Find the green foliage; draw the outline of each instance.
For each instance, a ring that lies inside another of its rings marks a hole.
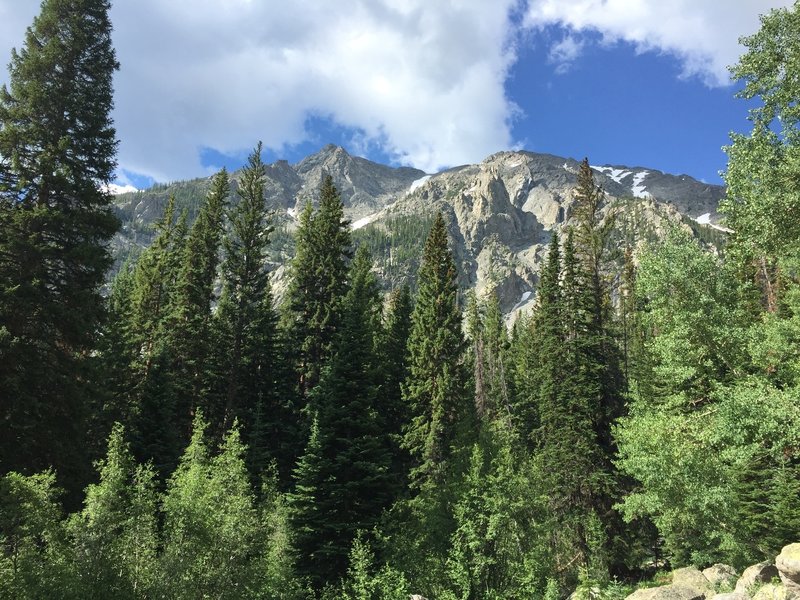
[[[117,143],[110,115],[113,102],[112,77],[118,66],[112,45],[108,0],[46,0],[27,32],[21,51],[13,50],[9,67],[9,87],[0,87],[0,399],[0,419],[9,425],[0,442],[0,463],[3,472],[16,469],[30,473],[55,465],[64,485],[74,494],[85,484],[88,467],[85,438],[89,356],[104,309],[100,288],[111,262],[107,245],[120,224],[109,209],[110,197],[101,187],[113,179]]]
[[[123,437],[124,429],[117,423],[109,436],[107,458],[97,464],[101,481],[86,488],[84,510],[72,516],[69,526],[75,550],[75,558],[82,596],[86,598],[105,598],[112,594],[115,598],[136,598],[148,596],[156,592],[159,579],[157,552],[159,541],[157,525],[157,513],[158,497],[155,489],[154,472],[149,466],[136,465]]]
[[[318,209],[315,213],[309,202],[300,215],[298,229],[296,233],[296,254],[291,266],[292,274],[286,307],[288,325],[297,353],[297,366],[301,391],[305,397],[319,381],[322,366],[329,356],[331,344],[340,319],[340,302],[346,291],[348,260],[352,256],[349,223],[345,218],[341,198],[330,176],[326,176],[321,184]]]
[[[168,596],[176,598],[193,598],[207,596],[222,598],[237,598],[255,595],[269,537],[264,537],[261,518],[256,507],[244,460],[245,450],[236,427],[226,434],[220,453],[211,457],[204,435],[207,426],[199,413],[195,419],[193,435],[177,469],[169,481],[163,503],[164,517],[163,584]]]
[[[390,293],[387,303],[384,326],[379,344],[380,395],[382,399],[380,407],[391,450],[391,472],[394,480],[399,488],[405,487],[410,467],[410,454],[402,447],[403,429],[411,417],[402,396],[402,385],[408,376],[409,360],[407,349],[411,325],[412,301],[409,287],[404,285]]]
[[[485,432],[481,444],[474,445],[470,465],[461,494],[455,507],[456,526],[447,559],[446,582],[449,588],[441,597],[467,599],[490,598],[529,598],[538,596],[541,585],[551,566],[549,558],[545,532],[543,528],[545,508],[530,478],[530,467],[514,455],[512,442],[505,427],[501,426]]]
[[[350,556],[350,564],[346,578],[338,589],[332,590],[327,594],[323,594],[322,599],[363,600],[392,600],[410,597],[410,587],[403,574],[386,564],[379,569],[374,568],[375,558],[369,544],[360,535],[354,539]]]
[[[301,459],[296,473],[297,489],[293,497],[297,547],[299,551],[298,571],[318,589],[326,582],[334,582],[345,573],[348,553],[357,529],[370,530],[393,498],[396,485],[390,478],[390,442],[379,406],[379,375],[377,350],[381,305],[375,278],[371,271],[372,262],[363,246],[356,254],[351,267],[350,288],[342,303],[341,329],[333,341],[331,358],[323,370],[320,383],[311,393],[309,404],[315,415],[314,427],[306,453]]]
[[[51,471],[26,477],[12,471],[0,479],[0,539],[2,550],[0,554],[0,596],[11,598],[41,598],[77,595],[61,508],[58,502],[59,491],[55,486],[55,476]]]
[[[167,343],[170,349],[170,372],[175,408],[175,427],[181,431],[188,431],[192,408],[199,399],[207,396],[211,382],[207,364],[212,353],[211,322],[211,306],[215,299],[214,286],[217,278],[220,244],[223,231],[223,219],[229,192],[229,181],[227,173],[224,169],[212,179],[210,190],[188,234],[180,256],[174,294],[167,319]]]
[[[426,242],[418,280],[419,287],[412,318],[412,326],[409,338],[409,375],[403,388],[403,398],[412,409],[412,421],[405,433],[405,444],[417,464],[412,471],[412,483],[417,489],[440,484],[446,480],[449,471],[456,467],[453,451],[463,447],[464,437],[470,428],[473,410],[465,395],[466,375],[463,360],[465,342],[462,333],[455,264],[448,246],[448,235],[443,217],[440,213],[434,222]]]

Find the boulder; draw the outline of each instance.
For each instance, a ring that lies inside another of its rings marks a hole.
[[[705,596],[704,592],[687,586],[673,584],[671,585],[650,588],[646,588],[637,590],[626,598],[626,600],[704,600]]]
[[[695,567],[686,567],[673,571],[672,576],[672,584],[693,589],[700,593],[705,598],[711,598],[715,593],[714,585]]]
[[[796,597],[800,598],[800,543],[794,543],[784,547],[781,552],[776,558],[775,565],[779,573],[780,578],[786,588],[787,593],[792,597]]]
[[[768,583],[779,575],[776,566],[768,562],[764,562],[749,567],[745,570],[739,579],[736,584],[735,591],[750,595],[750,590],[755,584],[762,583]]]
[[[737,579],[737,574],[734,568],[728,565],[717,563],[703,570],[702,573],[716,589],[733,589]]]
[[[752,600],[788,600],[789,596],[784,585],[767,583],[760,587],[755,593]]]
[[[748,596],[741,592],[737,592],[733,591],[735,592],[730,592],[717,594],[713,596],[710,600],[750,600]]]

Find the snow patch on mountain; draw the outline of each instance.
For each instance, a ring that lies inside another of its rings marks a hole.
[[[517,311],[521,309],[530,303],[533,295],[533,291],[525,291],[521,296],[520,300],[511,310],[511,312]]]
[[[710,219],[711,215],[710,213],[704,213],[696,218],[695,221],[699,224],[706,225],[710,225],[711,223]]]
[[[633,183],[631,187],[631,191],[634,197],[641,198],[647,198],[652,195],[646,191],[646,188],[643,184],[644,179],[649,175],[649,171],[642,171],[635,174],[633,179]]]
[[[592,169],[601,173],[609,177],[617,183],[621,183],[622,179],[631,175],[633,173],[627,170],[621,169],[617,169],[612,167],[606,166],[597,166],[589,165]]]
[[[732,234],[733,230],[716,224],[711,221],[711,213],[704,213],[694,219],[696,223],[703,225],[708,226],[717,230],[721,231]]]
[[[288,208],[287,209],[287,213],[292,219],[296,219],[297,217],[297,212],[296,208],[290,208],[292,207]]]
[[[357,220],[351,223],[351,229],[354,230],[360,229],[376,220],[380,213],[381,212],[377,212]]]
[[[426,175],[412,182],[407,193],[413,193],[417,189],[426,183],[431,177],[431,175]]]

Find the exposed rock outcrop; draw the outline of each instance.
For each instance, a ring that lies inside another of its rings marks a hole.
[[[735,587],[735,591],[749,595],[751,591],[757,584],[770,582],[773,579],[778,577],[778,571],[774,564],[767,562],[763,562],[747,568],[737,582]]]
[[[322,177],[330,174],[343,200],[346,215],[355,229],[364,228],[363,235],[383,235],[392,240],[393,228],[426,221],[437,210],[447,215],[461,286],[475,290],[479,297],[495,291],[505,314],[527,309],[534,303],[538,274],[552,233],[570,224],[579,164],[575,159],[522,151],[499,152],[480,162],[429,175],[412,168],[386,166],[349,154],[343,147],[328,145],[294,165],[282,160],[266,166],[265,201],[274,211],[274,225],[284,241],[273,244],[270,268],[277,292],[285,287],[279,279],[294,250],[287,234],[296,227],[298,214],[307,201],[316,202]],[[593,166],[595,180],[605,192],[604,215],[615,210],[620,230],[636,231],[636,241],[663,235],[669,224],[705,229],[718,223],[717,206],[725,191],[721,186],[707,185],[684,175],[669,175],[648,167]],[[169,196],[175,194],[180,210],[185,207],[191,221],[208,188],[209,179],[198,179],[116,196],[115,209],[124,226],[113,244],[119,260],[152,241],[152,224],[158,219]],[[399,266],[385,243],[376,250],[377,270],[387,289],[414,278],[416,269]],[[423,239],[405,249],[404,257],[421,255]],[[231,174],[235,186],[239,173]]]
[[[748,567],[737,580],[735,570],[728,565],[716,564],[702,571],[692,567],[678,569],[672,572],[672,584],[658,587],[639,589],[625,599],[628,600],[800,600],[800,542],[784,546],[774,563],[767,561]],[[730,589],[735,580],[735,588],[733,592],[714,593],[726,588]]]
[[[779,576],[787,591],[794,597],[800,598],[800,543],[786,545],[776,559],[775,565],[779,572]]]

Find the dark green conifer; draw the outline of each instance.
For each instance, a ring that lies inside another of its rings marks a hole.
[[[0,472],[16,469],[32,472],[53,465],[69,490],[80,490],[89,468],[85,427],[89,359],[103,311],[100,287],[111,260],[107,244],[119,225],[110,208],[110,196],[103,186],[113,179],[117,141],[111,118],[113,73],[118,67],[112,44],[108,0],[45,0],[27,33],[21,51],[13,51],[9,67],[10,85],[0,87],[0,399],[0,420],[5,428],[0,447]]]
[[[410,290],[406,284],[392,291],[389,297],[381,348],[381,366],[382,380],[380,389],[381,405],[380,410],[384,417],[386,431],[389,436],[392,450],[392,473],[396,481],[403,486],[406,482],[410,465],[410,457],[406,449],[402,448],[403,431],[410,419],[410,413],[402,395],[402,386],[408,375],[408,341],[410,333],[412,305]]]
[[[344,216],[342,201],[331,177],[326,175],[321,185],[318,210],[314,211],[308,203],[300,216],[296,239],[296,254],[292,264],[292,279],[289,290],[288,309],[289,325],[297,350],[298,373],[301,393],[306,397],[311,389],[318,383],[322,366],[329,355],[331,343],[339,325],[341,300],[347,289],[347,272],[349,259],[352,255],[349,222]]]
[[[559,283],[561,266],[559,236],[553,231],[547,257],[540,274],[536,300],[536,308],[532,317],[527,318],[517,327],[515,376],[516,390],[512,418],[519,438],[527,443],[531,450],[541,442],[541,428],[540,404],[544,398],[552,401],[557,395],[557,387],[562,378],[563,358],[563,307],[562,294]]]
[[[299,556],[298,570],[318,588],[345,575],[348,563],[348,555],[356,533],[360,529],[368,531],[375,525],[382,510],[389,505],[395,485],[390,476],[390,441],[385,427],[380,400],[377,343],[381,304],[377,281],[371,271],[372,261],[364,247],[357,252],[351,268],[350,289],[343,300],[340,329],[335,336],[329,361],[323,370],[320,382],[311,393],[309,406],[315,416],[311,439],[296,472],[297,487],[293,497],[296,543]]]
[[[214,289],[219,261],[220,246],[223,229],[223,219],[229,193],[229,181],[227,173],[224,169],[212,179],[211,188],[188,234],[182,252],[166,334],[170,348],[170,369],[176,416],[175,426],[188,437],[192,411],[200,403],[206,403],[211,381],[209,360],[212,352],[211,307],[214,300]]]
[[[210,402],[214,432],[217,436],[237,419],[242,427],[242,436],[249,448],[247,463],[253,476],[268,471],[270,460],[277,460],[284,478],[295,458],[295,452],[286,447],[295,442],[293,424],[297,417],[292,414],[292,399],[288,389],[289,374],[281,369],[280,338],[266,263],[267,251],[271,231],[270,216],[264,200],[265,167],[261,159],[261,147],[259,143],[241,174],[238,187],[239,203],[230,211],[230,230],[224,239],[225,257],[222,267],[223,289],[216,315],[216,364],[218,369],[216,399]]]
[[[416,462],[411,474],[413,486],[418,489],[445,484],[448,475],[456,466],[453,462],[459,449],[463,448],[474,432],[474,409],[466,394],[467,377],[464,360],[465,342],[461,327],[461,311],[459,306],[455,264],[448,246],[448,235],[443,215],[438,213],[426,242],[418,279],[418,289],[409,339],[409,374],[403,387],[403,396],[412,413],[412,420],[405,432],[404,444]]]

